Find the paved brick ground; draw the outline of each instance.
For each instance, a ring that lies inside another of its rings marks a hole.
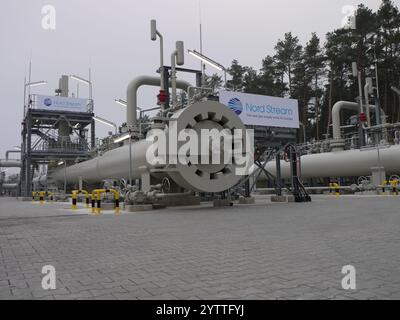
[[[400,299],[400,197],[362,197],[348,196],[339,198],[319,196],[310,204],[271,204],[266,197],[257,197],[257,204],[216,209],[205,206],[192,208],[172,208],[149,213],[125,214],[118,217],[110,214],[95,217],[84,214],[85,210],[72,213],[66,204],[37,204],[17,202],[11,199],[0,199],[0,299],[371,299]],[[348,264],[355,265],[357,272],[357,290],[351,292],[341,289],[341,267]],[[47,264],[54,265],[57,272],[57,290],[45,291],[41,289],[42,267]]]

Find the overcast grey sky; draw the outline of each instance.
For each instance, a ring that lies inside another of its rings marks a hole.
[[[153,18],[157,19],[158,27],[165,37],[165,58],[168,64],[175,40],[184,40],[186,48],[199,49],[199,0],[16,0],[0,0],[0,82],[1,112],[0,123],[1,132],[0,149],[0,158],[4,158],[5,151],[20,143],[20,125],[22,114],[24,77],[28,72],[29,59],[33,59],[32,80],[47,80],[49,85],[32,89],[32,93],[53,94],[61,74],[76,74],[86,78],[91,65],[94,87],[95,113],[119,124],[125,121],[125,110],[114,103],[114,98],[124,98],[128,82],[140,74],[154,75],[158,65],[158,43],[150,41],[149,21]],[[343,16],[342,6],[362,3],[375,10],[379,7],[381,0],[201,0],[201,14],[203,26],[203,52],[228,67],[233,59],[238,59],[243,64],[259,68],[263,57],[272,53],[277,40],[289,31],[297,35],[303,44],[308,40],[312,31],[323,37],[327,32],[340,27]],[[49,4],[56,8],[56,30],[52,31],[42,29],[42,7]],[[138,104],[145,108],[154,106],[156,99],[156,89],[141,89]],[[198,69],[199,63],[187,54],[185,67]],[[104,136],[110,129],[98,124],[98,136]],[[80,96],[87,95],[87,89],[80,85]],[[75,92],[76,84],[71,82],[71,90]]]

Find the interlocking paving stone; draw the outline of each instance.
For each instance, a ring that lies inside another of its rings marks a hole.
[[[356,196],[331,197],[314,195],[312,204],[270,203],[267,196],[256,196],[256,205],[243,205],[215,210],[209,205],[180,208],[168,208],[161,211],[115,215],[90,216],[83,210],[73,214],[69,204],[51,204],[41,205],[0,198],[0,299],[255,299],[400,299],[400,197]],[[357,273],[357,291],[341,289],[342,267],[349,264],[355,266]],[[56,269],[57,289],[44,291],[41,287],[43,265],[53,265]]]

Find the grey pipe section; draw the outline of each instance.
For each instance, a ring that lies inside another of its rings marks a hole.
[[[187,192],[181,193],[159,193],[155,194],[155,197],[158,198],[167,198],[181,196],[188,196],[193,194],[192,190]]]
[[[6,155],[6,160],[9,160],[9,154],[12,153],[21,153],[21,151],[19,150],[10,150],[6,151],[5,157]]]
[[[140,87],[145,85],[152,86],[159,86],[161,81],[160,77],[152,76],[141,76],[132,80],[129,84],[127,90],[127,127],[133,127],[137,125],[137,92]],[[178,80],[176,83],[177,88],[185,90],[192,85],[188,81]]]
[[[21,161],[19,160],[0,160],[0,168],[20,168],[21,166]]]
[[[359,111],[359,104],[357,103],[344,101],[340,101],[336,103],[335,104],[332,109],[332,117],[333,135],[333,139],[338,140],[342,139],[341,130],[340,131],[341,126],[341,122],[340,115],[341,110],[344,109],[356,111]],[[375,110],[375,106],[369,105],[369,108]],[[382,115],[385,116],[383,109],[381,109]]]
[[[341,151],[313,154],[301,156],[301,179],[311,178],[336,177],[350,177],[367,176],[371,175],[371,168],[380,166],[384,167],[387,174],[400,174],[400,145],[392,145],[392,146],[379,148],[379,157],[376,147],[365,149],[360,149]],[[281,168],[282,178],[287,179],[291,177],[291,171],[290,162],[281,160]],[[276,176],[276,165],[275,161],[271,161],[266,164],[265,169],[274,176]],[[260,180],[264,180],[269,179],[264,174],[260,174]],[[254,165],[252,171],[257,167]]]
[[[12,184],[2,184],[0,187],[0,188],[8,190],[11,189],[16,189],[18,188],[18,184],[14,183]]]
[[[172,109],[174,109],[176,108],[177,100],[177,96],[176,94],[177,90],[177,86],[176,67],[176,60],[177,50],[176,50],[172,53],[171,58],[171,85],[172,91],[171,89],[172,103]]]

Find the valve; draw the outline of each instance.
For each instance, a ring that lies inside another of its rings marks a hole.
[[[158,101],[157,105],[165,104],[167,100],[167,94],[165,90],[160,90],[159,94],[157,95]]]

